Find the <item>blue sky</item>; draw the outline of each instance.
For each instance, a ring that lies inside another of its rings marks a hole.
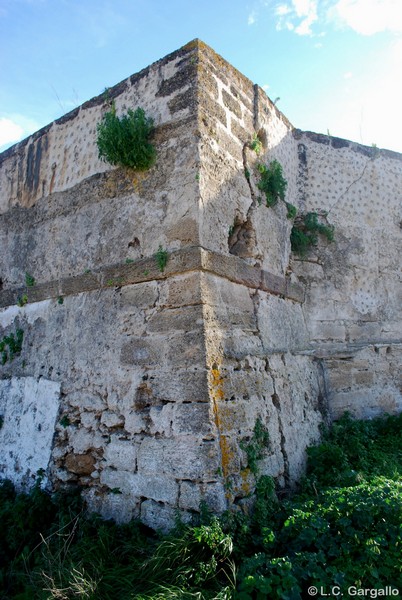
[[[402,0],[205,0],[201,2],[178,0],[0,0],[0,151],[125,78],[198,36],[253,81],[263,87],[278,107],[296,127],[337,136],[402,152]]]

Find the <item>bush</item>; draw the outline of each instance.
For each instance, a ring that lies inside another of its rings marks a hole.
[[[258,189],[265,193],[266,203],[267,207],[272,207],[276,205],[279,199],[284,201],[287,184],[287,182],[283,176],[281,164],[277,160],[273,160],[269,166],[260,163],[257,168],[260,174],[260,180],[257,185]]]
[[[138,108],[133,112],[130,108],[126,114],[120,118],[116,115],[116,111],[113,105],[111,110],[105,114],[102,120],[97,127],[98,136],[97,141],[100,158],[112,164],[135,169],[141,171],[149,169],[155,163],[156,153],[154,148],[149,140],[153,130],[153,119],[146,117],[144,109]]]
[[[314,212],[310,212],[300,217],[295,222],[292,229],[290,238],[292,251],[294,252],[303,258],[311,247],[316,246],[318,242],[318,235],[321,235],[326,238],[330,242],[334,240],[334,227],[330,225],[326,225],[320,222],[318,213]]]
[[[201,524],[197,526],[181,525],[171,535],[160,537],[137,522],[119,526],[94,515],[87,516],[77,494],[50,496],[37,486],[28,494],[17,494],[12,484],[4,481],[0,486],[0,597],[4,600],[69,600],[75,598],[91,600],[160,600],[165,599],[236,600],[300,600],[308,597],[308,586],[322,587],[329,596],[332,586],[338,586],[346,598],[348,586],[374,589],[402,585],[401,544],[402,518],[402,415],[367,421],[355,421],[346,415],[324,433],[321,444],[308,450],[308,470],[300,492],[280,501],[274,492],[273,479],[256,474],[257,484],[254,509],[249,515],[239,511],[228,513],[219,519],[203,511]],[[267,442],[265,430],[257,426],[249,447],[249,458],[258,462],[259,455],[255,440]]]

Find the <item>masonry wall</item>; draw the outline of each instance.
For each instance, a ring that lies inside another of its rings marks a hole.
[[[295,130],[261,90],[201,42],[196,40],[94,99],[0,155],[0,237],[1,241],[0,338],[23,330],[22,351],[0,367],[0,449],[0,476],[12,478],[21,487],[31,486],[40,469],[49,487],[80,485],[92,509],[122,521],[137,516],[152,527],[170,528],[179,507],[184,519],[190,519],[204,500],[218,514],[234,504],[248,508],[256,481],[245,452],[259,420],[269,433],[270,444],[262,450],[258,473],[274,475],[279,486],[293,485],[304,471],[306,446],[318,439],[320,424],[348,409],[360,417],[401,409],[400,354],[400,200],[402,185],[401,156]],[[114,99],[118,114],[140,105],[154,118],[157,162],[150,171],[139,173],[111,167],[97,158],[96,124]],[[322,242],[302,261],[292,254],[290,244],[291,221],[283,203],[268,209],[260,198],[257,164],[278,159],[288,182],[286,199],[301,211],[326,210],[335,228],[335,243]],[[154,257],[159,245],[168,250],[168,266],[161,272]],[[263,148],[258,156],[249,143],[257,133]],[[25,286],[26,272],[35,277],[34,287]],[[23,307],[16,304],[25,294],[29,300]]]
[[[346,410],[358,417],[372,417],[382,412],[395,413],[402,409],[401,354],[402,331],[401,324],[402,290],[401,279],[402,231],[402,155],[388,151],[365,147],[345,140],[308,133],[295,132],[299,158],[298,186],[300,195],[300,205],[306,210],[327,211],[327,220],[335,226],[335,243],[321,243],[304,261],[292,260],[293,271],[306,285],[306,299],[303,309],[312,346],[325,371],[330,409],[335,418]]]

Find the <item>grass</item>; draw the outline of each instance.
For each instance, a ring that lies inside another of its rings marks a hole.
[[[256,504],[250,516],[240,512],[227,513],[218,519],[203,509],[200,523],[191,526],[178,523],[176,530],[167,536],[161,536],[137,522],[120,525],[87,514],[79,496],[73,493],[49,496],[36,485],[30,494],[17,494],[9,481],[0,484],[0,597],[4,600],[65,600],[80,598],[91,600],[234,599],[240,600],[267,599],[297,600],[308,598],[307,588],[314,585],[329,594],[332,586],[338,586],[346,598],[348,586],[378,590],[387,585],[402,588],[401,548],[402,508],[402,415],[367,421],[355,421],[346,415],[329,430],[324,431],[321,443],[308,450],[308,469],[297,493],[278,499],[272,478],[263,476],[258,479]],[[252,443],[266,437],[264,430],[257,429]],[[252,447],[253,453],[258,457],[258,448]]]

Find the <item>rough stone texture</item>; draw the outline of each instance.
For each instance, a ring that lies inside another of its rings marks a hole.
[[[54,381],[27,376],[0,380],[0,412],[3,422],[0,431],[0,477],[13,479],[20,489],[33,484],[39,471],[45,473],[47,469],[51,455],[51,448],[54,432],[55,422],[59,407],[60,384]]]
[[[312,347],[321,360],[327,381],[331,410],[336,417],[346,410],[359,417],[372,416],[381,412],[395,413],[402,409],[402,400],[400,380],[400,351],[402,340],[401,316],[402,294],[401,270],[402,240],[401,230],[402,216],[402,155],[348,142],[298,131],[295,136],[298,142],[300,166],[298,180],[301,207],[306,211],[326,211],[328,221],[335,226],[335,242],[331,244],[322,239],[304,260],[292,260],[293,273],[306,285],[306,300],[302,308]]]
[[[247,508],[257,480],[248,463],[247,450],[258,420],[266,427],[271,442],[260,451],[259,472],[274,476],[279,486],[293,485],[305,469],[305,447],[319,438],[319,424],[348,410],[361,417],[402,410],[401,381],[400,279],[402,156],[295,129],[260,89],[197,39],[72,112],[0,155],[0,239],[2,246],[0,281],[0,339],[19,328],[24,331],[22,352],[0,367],[1,475],[13,478],[22,487],[33,483],[37,470],[44,469],[49,487],[79,486],[92,509],[123,522],[136,516],[152,527],[167,530],[174,524],[178,508],[184,520],[190,520],[204,500],[217,514],[234,505]],[[118,114],[141,105],[155,121],[156,165],[144,174],[113,167],[97,159],[96,126],[114,98]],[[322,241],[302,260],[292,255],[290,243],[291,222],[284,202],[268,209],[259,189],[258,162],[280,161],[287,182],[286,199],[302,211],[327,211],[327,221],[335,225],[335,242]],[[160,245],[168,251],[168,264],[161,272],[154,255]],[[256,134],[262,144],[259,156],[250,145]],[[35,276],[35,286],[26,287],[25,273]],[[29,302],[21,308],[16,302],[26,294]]]

